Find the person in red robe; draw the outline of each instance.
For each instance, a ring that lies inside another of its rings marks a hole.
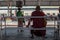
[[[47,23],[45,18],[30,18],[29,22],[28,23],[27,27],[29,27],[31,21],[33,21],[33,25],[32,26],[33,28],[43,28],[46,27],[46,25]],[[46,30],[31,30],[31,34],[32,35],[31,38],[34,38],[34,35],[36,35],[37,36],[45,37],[46,34]],[[42,12],[40,6],[38,5],[38,6],[36,6],[36,10],[32,12],[32,15],[31,16],[45,16],[44,12],[43,11]],[[33,35],[33,34],[35,34]]]

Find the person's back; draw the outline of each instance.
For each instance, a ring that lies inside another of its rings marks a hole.
[[[16,14],[17,17],[23,17],[22,11],[18,11]],[[18,18],[22,21],[25,19],[22,18]]]
[[[31,21],[33,21],[33,25],[32,26],[33,28],[43,28],[43,27],[46,27],[47,22],[46,22],[45,18],[31,18],[28,23],[27,27],[29,26]],[[44,38],[46,33],[46,30],[31,30],[31,34],[32,35],[31,38],[34,38],[34,35],[39,36],[39,37],[42,37],[42,40],[44,40]],[[40,6],[36,6],[36,10],[34,12],[33,11],[31,16],[45,16],[44,12],[43,11],[41,11]],[[34,35],[33,34],[34,34]]]
[[[23,15],[21,11],[17,11],[16,15],[17,17],[22,16],[23,16]]]
[[[45,22],[45,18],[31,18],[31,19],[33,22],[33,26],[31,27],[36,28],[42,28],[46,27]],[[31,30],[35,32],[33,33],[37,36],[45,36],[46,32],[46,30]],[[36,11],[32,12],[32,15],[30,16],[40,16],[44,17],[45,16],[44,12],[40,11]]]
[[[33,22],[33,26],[31,27],[38,28],[45,27],[44,22],[44,18],[32,18]],[[45,14],[41,11],[34,11],[33,13],[32,11],[32,16],[45,16]]]

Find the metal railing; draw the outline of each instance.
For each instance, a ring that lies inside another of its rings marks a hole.
[[[31,16],[33,17],[29,16],[19,17],[14,17],[4,16],[0,18],[4,18],[5,26],[4,30],[5,28],[5,36],[4,34],[5,38],[5,40],[7,35],[6,34],[6,25],[7,27],[6,22],[6,18],[5,20],[6,17],[13,18],[18,18],[16,19],[21,18],[27,18],[25,19],[30,18],[50,18],[50,16],[42,16],[44,17],[40,16]],[[58,38],[59,36],[59,32],[60,28],[58,28],[58,25],[56,30],[55,26],[55,17],[58,17],[56,16],[52,16],[53,19],[54,17],[53,21],[54,19],[54,40]],[[25,28],[21,27],[21,29],[25,29],[36,30],[46,30],[46,28]],[[1,40],[3,39],[2,32],[2,19],[1,21],[1,32],[0,30],[1,36]],[[55,36],[57,34],[58,37]],[[56,32],[56,33],[55,34],[55,32]]]

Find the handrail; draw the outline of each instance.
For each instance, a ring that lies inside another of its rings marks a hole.
[[[51,16],[26,16],[20,17],[22,16],[18,17],[12,16],[13,17],[7,16],[3,16],[5,17],[1,16],[1,18],[5,18],[4,19],[8,17],[11,18],[50,18]],[[24,29],[25,31],[25,29],[34,30],[46,30],[46,28],[28,28],[30,27],[26,28],[21,27],[20,29]],[[6,35],[6,26],[7,26],[5,23],[5,37]],[[54,18],[59,16],[52,16],[53,19]],[[58,28],[57,29],[55,28],[54,30],[57,30]],[[5,22],[6,23],[6,19]],[[55,21],[55,20],[54,19],[54,21]],[[59,28],[59,30],[60,30],[60,29]]]
[[[10,17],[11,16],[3,16],[5,17],[1,16],[0,17],[5,18],[9,17],[10,18],[50,18],[50,17],[54,18],[59,16],[22,16],[24,17],[20,16],[18,17],[14,16]]]

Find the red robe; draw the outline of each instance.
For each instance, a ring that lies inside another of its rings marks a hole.
[[[31,19],[33,22],[33,26],[31,27],[36,28],[42,28],[47,26],[45,25],[44,24],[44,18],[31,18]],[[40,36],[45,36],[46,32],[46,30],[32,30],[31,33],[32,31],[35,35]],[[32,12],[32,15],[30,16],[45,16],[44,12],[40,11],[36,11]]]

